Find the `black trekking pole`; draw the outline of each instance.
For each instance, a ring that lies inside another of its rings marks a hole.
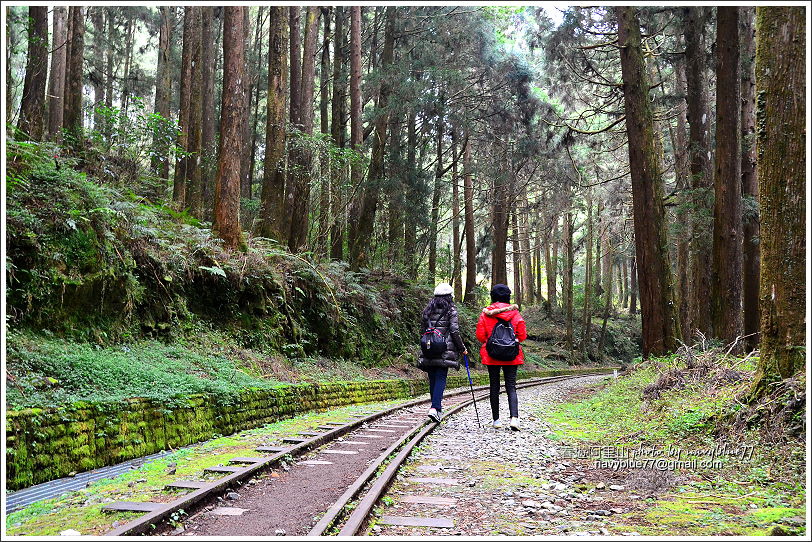
[[[470,373],[469,365],[468,360],[467,354],[463,354],[467,373],[471,392],[474,406],[478,425],[481,429],[481,423],[479,418],[475,395],[474,395],[472,379]]]

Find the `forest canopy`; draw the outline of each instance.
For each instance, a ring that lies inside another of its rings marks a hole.
[[[540,306],[565,318],[567,347],[588,353],[590,339],[573,335],[577,310],[587,330],[593,315],[642,312],[643,356],[662,354],[698,339],[717,339],[737,351],[761,346],[765,381],[790,375],[803,366],[804,349],[805,187],[805,14],[801,7],[338,6],[11,6],[6,7],[6,144],[55,144],[54,163],[69,160],[97,181],[217,234],[226,250],[245,251],[256,238],[313,261],[346,261],[352,270],[389,270],[415,281],[450,281],[458,298],[474,305],[491,284],[509,283],[519,304]]]

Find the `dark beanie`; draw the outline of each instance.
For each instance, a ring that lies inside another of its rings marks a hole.
[[[496,284],[492,289],[490,293],[491,302],[499,302],[510,303],[510,299],[511,291],[506,284]]]

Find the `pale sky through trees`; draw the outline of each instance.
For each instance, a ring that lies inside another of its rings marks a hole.
[[[568,4],[553,2],[549,2],[551,3],[546,3],[542,6],[544,10],[548,15],[554,22],[556,26],[560,25],[563,20],[563,15],[562,11],[568,8]]]

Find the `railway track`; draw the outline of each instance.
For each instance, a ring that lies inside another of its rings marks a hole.
[[[277,528],[277,534],[318,536],[332,534],[351,536],[359,533],[374,508],[415,446],[439,425],[425,418],[428,399],[408,401],[388,409],[361,415],[348,423],[326,423],[316,432],[303,432],[299,436],[283,439],[282,446],[258,447],[256,456],[231,458],[227,464],[208,468],[206,476],[220,476],[213,480],[179,480],[166,485],[166,490],[186,492],[169,502],[112,502],[104,510],[143,512],[141,516],[108,532],[108,536],[133,535],[169,531],[162,523],[183,513],[201,534],[228,535],[268,535],[269,524]],[[222,495],[246,487],[253,484],[239,504],[248,508],[218,507],[227,510],[223,515],[208,513]],[[446,394],[444,401],[445,416],[452,416],[473,402],[469,389]],[[611,374],[613,368],[604,368],[588,374],[566,375],[533,379],[518,383],[518,388],[542,385],[568,379],[600,374]],[[488,397],[487,385],[473,388],[477,402]],[[248,509],[253,513],[243,517],[239,511]],[[275,478],[262,476],[270,471]]]

